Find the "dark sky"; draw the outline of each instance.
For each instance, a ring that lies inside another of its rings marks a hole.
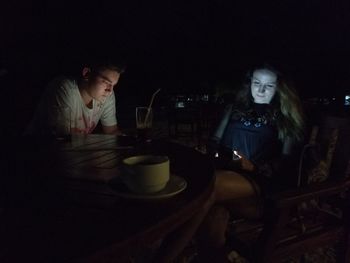
[[[95,1],[91,3],[84,1],[36,1],[32,3],[28,1],[13,0],[1,7],[1,63],[10,68],[16,74],[20,74],[38,86],[58,73],[66,71],[79,63],[85,57],[102,53],[126,57],[128,68],[120,85],[132,93],[145,91],[146,96],[160,87],[167,91],[184,90],[198,90],[210,88],[221,82],[235,83],[251,63],[265,60],[274,62],[291,75],[294,79],[301,94],[309,97],[318,91],[325,94],[342,93],[347,89],[349,71],[350,25],[348,15],[350,10],[348,1],[321,0],[239,1],[228,0],[176,1]]]

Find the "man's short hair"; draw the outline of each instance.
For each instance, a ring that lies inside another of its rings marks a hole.
[[[91,71],[92,74],[96,74],[102,71],[107,69],[111,70],[116,71],[121,74],[125,71],[126,66],[125,65],[125,61],[120,58],[109,57],[105,58],[101,57],[96,57],[98,58],[92,58],[87,61],[84,63],[84,67],[88,67],[92,70]]]

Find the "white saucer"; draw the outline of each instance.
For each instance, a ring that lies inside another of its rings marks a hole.
[[[167,184],[164,189],[158,192],[150,194],[139,194],[131,192],[124,184],[120,182],[113,187],[116,195],[126,198],[137,199],[158,199],[167,198],[175,195],[183,191],[187,187],[187,183],[185,179],[181,177],[173,175],[171,175],[169,180]]]

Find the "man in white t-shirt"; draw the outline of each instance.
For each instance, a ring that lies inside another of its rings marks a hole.
[[[37,109],[33,119],[28,129],[27,133],[32,134],[56,135],[63,134],[87,134],[91,133],[100,121],[104,133],[109,134],[120,134],[117,126],[115,96],[113,90],[117,83],[123,70],[121,67],[111,64],[106,63],[104,64],[97,64],[90,66],[83,67],[81,75],[81,79],[77,80],[76,79],[63,77],[57,78],[50,83]]]

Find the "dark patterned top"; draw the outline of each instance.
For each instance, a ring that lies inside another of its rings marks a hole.
[[[232,112],[230,120],[227,125],[222,138],[221,139],[220,144],[226,148],[238,150],[242,154],[248,159],[256,163],[262,162],[265,160],[270,160],[280,154],[281,146],[278,139],[278,135],[276,125],[277,115],[272,112],[268,104],[254,104],[253,110],[246,112],[235,110]]]

